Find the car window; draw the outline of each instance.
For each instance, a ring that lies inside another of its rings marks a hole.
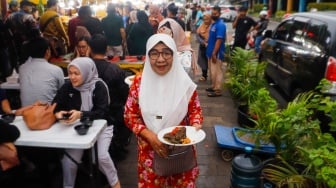
[[[307,45],[315,46],[315,48],[324,48],[325,45],[326,47],[330,39],[330,33],[328,33],[327,28],[327,24],[321,21],[312,19],[314,20],[311,20],[309,26],[308,24],[307,30],[305,34],[305,37]],[[316,50],[320,50],[322,49],[318,49]]]
[[[291,42],[300,45],[304,42],[304,34],[306,29],[307,21],[295,20],[294,21],[292,27],[291,27],[289,32],[289,36],[287,40],[289,42]]]
[[[276,39],[297,44],[302,44],[304,35],[305,28],[306,30],[307,21],[302,20],[298,19],[293,19],[295,20],[288,20],[281,23],[276,30],[274,36]]]
[[[292,26],[294,21],[292,20],[288,20],[283,22],[282,22],[277,28],[274,34],[274,38],[280,40],[287,41],[289,37],[289,33],[290,29]]]

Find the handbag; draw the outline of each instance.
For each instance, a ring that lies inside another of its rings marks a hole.
[[[56,106],[56,103],[52,104],[53,105],[47,104],[38,103],[25,107],[24,108],[22,114],[23,115],[23,119],[25,122],[28,128],[32,130],[43,130],[48,129],[56,122],[56,118],[54,114],[54,110]]]
[[[170,146],[170,148],[168,148],[169,154],[167,158],[164,158],[160,157],[155,151],[154,154],[153,167],[154,173],[160,176],[168,176],[176,174],[179,174],[189,170],[193,168],[197,165],[196,157],[194,156],[193,147],[194,146]]]

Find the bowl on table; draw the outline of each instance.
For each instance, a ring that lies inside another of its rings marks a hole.
[[[5,115],[1,115],[1,119],[6,123],[12,123],[13,122],[15,118],[15,114],[3,114]]]
[[[88,131],[89,128],[90,127],[84,124],[78,124],[80,125],[76,125],[74,128],[79,135],[86,135]]]

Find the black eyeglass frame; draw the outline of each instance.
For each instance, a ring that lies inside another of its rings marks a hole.
[[[151,49],[148,53],[148,55],[151,60],[157,60],[160,56],[160,55],[166,60],[167,60],[173,57],[173,52],[172,50],[168,48],[164,48],[162,52],[161,50],[161,52],[155,49]],[[158,53],[157,57],[152,57],[154,56],[150,54],[153,52],[157,52]]]

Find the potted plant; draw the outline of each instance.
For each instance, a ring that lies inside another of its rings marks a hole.
[[[266,84],[266,80],[264,78],[264,72],[266,64],[262,62],[258,62],[253,51],[245,50],[241,48],[236,48],[233,52],[231,57],[231,61],[228,67],[227,74],[227,79],[224,85],[229,88],[233,97],[238,103],[238,124],[243,125],[250,127],[254,126],[253,121],[250,121],[250,116],[248,113],[248,104],[255,100],[257,93],[260,88],[265,88]]]
[[[317,188],[336,187],[336,142],[330,133],[322,133],[320,129],[320,122],[314,116],[315,109],[328,109],[329,112],[335,113],[336,109],[330,109],[329,107],[335,106],[336,102],[315,92],[310,92],[301,94],[288,104],[287,108],[281,110],[275,123],[273,135],[269,136],[273,143],[277,143],[277,157],[272,161],[267,163],[262,171],[263,177],[274,184],[278,187],[299,187],[308,188],[312,187]]]

